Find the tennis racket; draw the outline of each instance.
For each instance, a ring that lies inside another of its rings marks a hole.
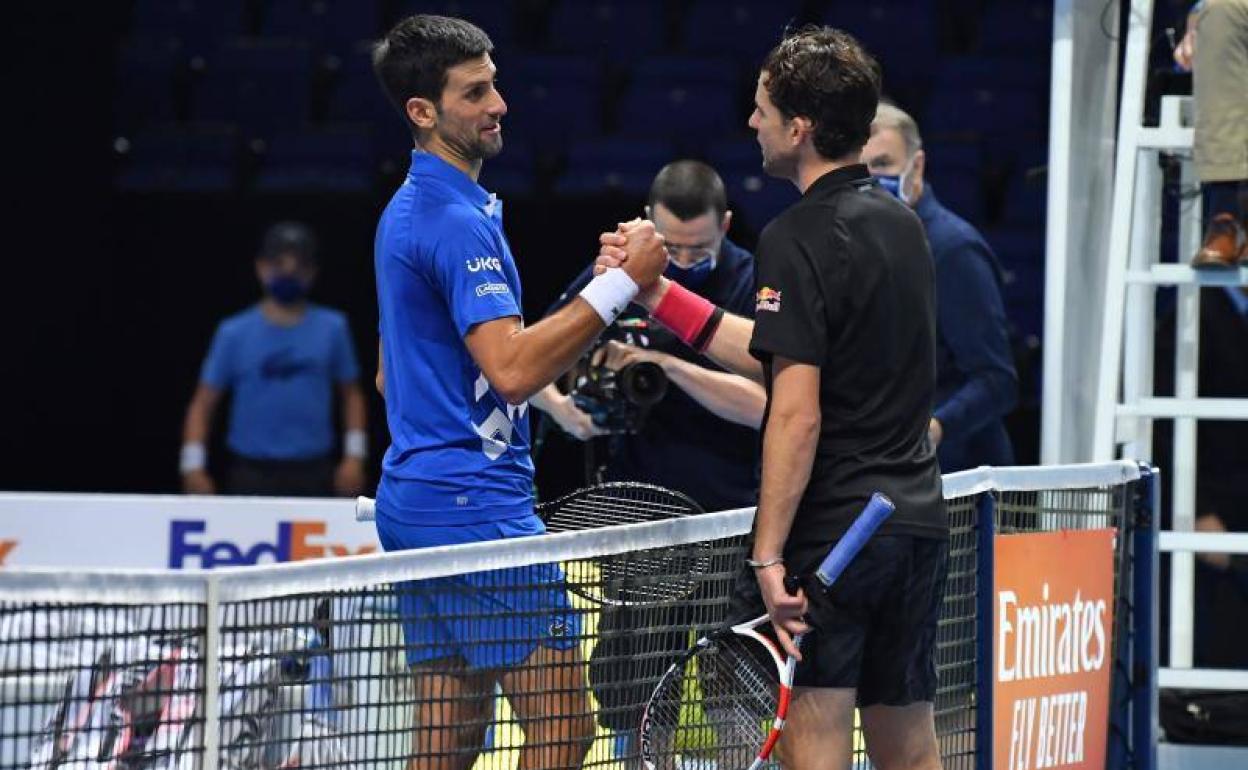
[[[567,586],[573,592],[597,604],[619,606],[636,606],[679,601],[691,595],[711,568],[712,544],[703,542],[609,555],[563,563]],[[678,518],[705,513],[690,496],[654,485],[634,482],[609,482],[581,489],[535,508],[550,533],[570,532]],[[375,500],[360,496],[356,502],[356,519],[364,522],[375,518]]]
[[[764,615],[748,622],[721,629],[702,638],[672,664],[656,686],[643,713],[640,730],[641,755],[646,770],[672,770],[692,763],[727,770],[756,770],[767,763],[783,729],[790,704],[796,660],[784,655],[777,643],[760,631],[769,619]],[[877,492],[817,569],[815,577],[826,591],[894,509],[892,501]],[[797,587],[786,580],[792,591]]]

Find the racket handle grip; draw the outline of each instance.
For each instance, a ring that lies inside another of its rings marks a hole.
[[[862,549],[877,529],[895,510],[895,506],[889,498],[877,491],[872,496],[867,505],[820,565],[815,575],[824,588],[829,588],[853,559]]]

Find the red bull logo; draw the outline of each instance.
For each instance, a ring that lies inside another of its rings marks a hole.
[[[765,286],[757,291],[756,300],[756,311],[778,312],[780,308],[782,292],[778,290]]]

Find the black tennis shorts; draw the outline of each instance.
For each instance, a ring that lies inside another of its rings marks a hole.
[[[795,673],[796,686],[856,689],[858,707],[877,705],[899,706],[934,700],[937,684],[934,654],[936,635],[948,568],[948,541],[903,535],[874,536],[826,594],[810,576],[801,576],[810,602],[809,620],[813,628],[802,641],[802,660]],[[735,623],[756,617],[764,611],[753,569],[745,567],[738,576],[731,615]]]

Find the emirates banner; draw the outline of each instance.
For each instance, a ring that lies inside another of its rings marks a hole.
[[[1095,530],[999,535],[995,537],[994,592],[993,767],[1005,770],[1028,770],[1048,768],[1105,768],[1113,647],[1113,579],[1115,530]]]

